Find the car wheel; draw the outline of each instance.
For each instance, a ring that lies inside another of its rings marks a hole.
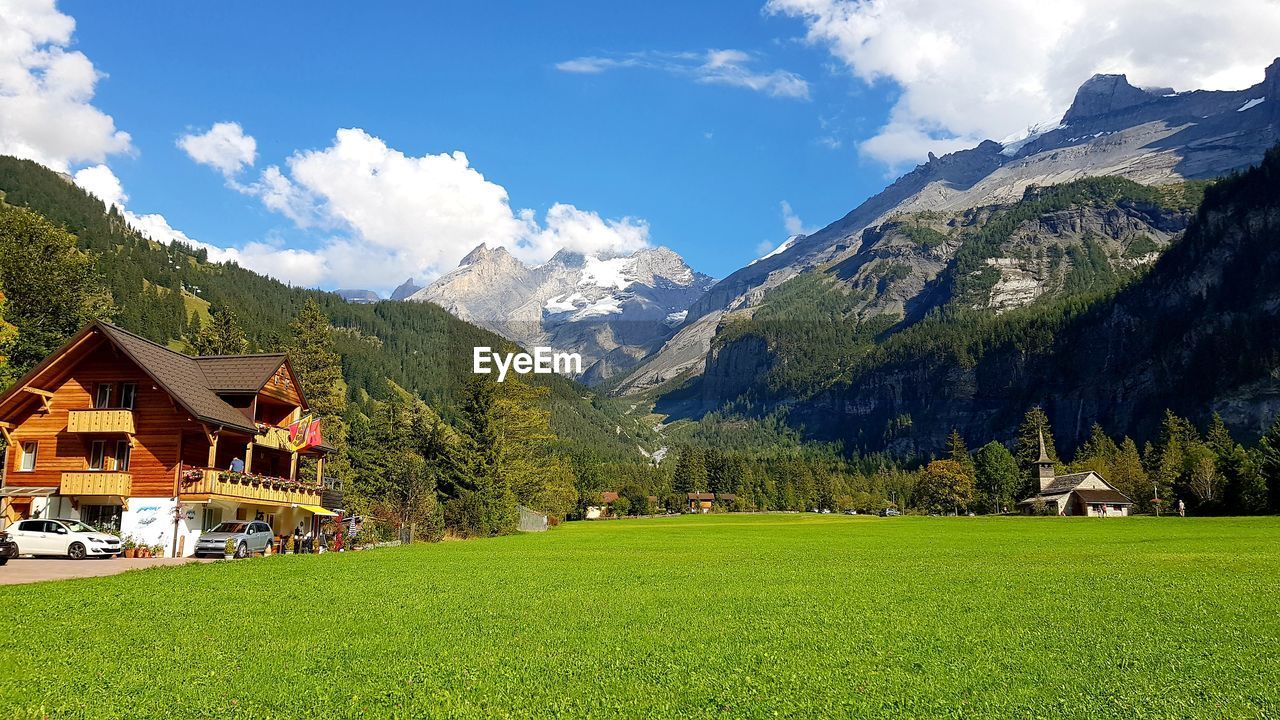
[[[237,547],[234,557],[240,559],[244,558],[248,556],[248,548],[246,542],[241,542]]]
[[[79,542],[75,542],[70,545],[67,553],[69,558],[75,560],[83,560],[87,555],[85,546]]]

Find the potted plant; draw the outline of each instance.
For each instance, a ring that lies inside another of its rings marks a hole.
[[[149,547],[149,552],[152,557],[164,557],[164,546],[158,543]]]
[[[294,554],[294,537],[291,535],[287,535],[285,541],[285,554]]]
[[[131,535],[126,535],[123,539],[122,544],[124,557],[128,558],[132,558],[136,557],[136,543]]]
[[[224,546],[224,559],[230,560],[234,558],[236,550],[236,543],[234,538],[228,538]]]

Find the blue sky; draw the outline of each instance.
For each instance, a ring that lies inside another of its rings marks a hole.
[[[843,0],[773,0],[769,2],[528,3],[132,2],[13,0],[15,11],[0,27],[26,39],[32,52],[0,51],[0,71],[12,65],[36,80],[17,91],[25,105],[0,105],[0,151],[23,154],[74,174],[85,187],[123,204],[151,232],[227,249],[225,256],[295,283],[387,290],[409,275],[426,278],[449,269],[479,239],[509,242],[521,258],[536,263],[558,247],[627,251],[646,244],[673,247],[696,269],[723,278],[799,228],[811,230],[837,219],[932,150],[939,154],[1059,117],[1078,84],[1095,71],[1125,71],[1137,82],[1188,87],[1242,87],[1260,78],[1280,26],[1280,11],[1260,0],[1224,0],[1207,9],[1194,1],[1161,5],[1190,49],[1142,39],[1152,4],[1073,0],[1050,12],[1036,2],[1011,13],[1007,3],[979,0],[959,11],[943,0],[860,3]],[[212,143],[201,158],[178,144],[188,135]],[[1196,52],[1199,35],[1214,40],[1216,53]]]
[[[64,2],[61,6],[76,22],[76,44],[107,77],[98,84],[95,103],[131,134],[138,153],[112,162],[136,212],[159,212],[192,237],[225,247],[277,233],[292,245],[309,245],[314,239],[253,199],[225,188],[220,176],[191,162],[174,142],[184,132],[232,119],[256,138],[262,159],[278,163],[297,149],[327,147],[339,127],[359,127],[410,156],[463,150],[480,173],[509,190],[512,206],[543,211],[560,201],[610,217],[636,216],[649,222],[651,243],[672,246],[700,271],[721,277],[756,257],[761,243],[780,243],[786,236],[780,202],[787,201],[808,226],[833,221],[885,184],[885,167],[860,161],[852,143],[884,121],[893,87],[871,88],[832,71],[826,54],[793,40],[804,28],[791,18],[762,15],[760,3],[700,4],[513,3],[496,8],[469,2],[462,8],[372,3],[355,13],[347,6],[293,3],[209,4]],[[753,66],[796,72],[810,84],[809,100],[779,97],[739,87],[700,83],[659,71],[628,68],[592,76],[558,71],[555,64],[579,57],[646,51],[701,52],[709,48],[734,48],[760,54]]]

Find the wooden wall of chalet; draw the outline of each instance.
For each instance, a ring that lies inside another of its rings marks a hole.
[[[35,397],[28,411],[15,420],[14,449],[8,453],[8,485],[59,486],[62,471],[82,471],[87,469],[91,437],[67,432],[68,411],[92,408],[94,387],[103,382],[116,383],[112,402],[118,402],[120,382],[136,382],[135,415],[136,435],[129,468],[132,479],[132,497],[172,497],[180,430],[183,426],[198,430],[198,426],[140,369],[108,343],[100,345],[79,362],[66,380],[54,392],[49,413],[42,412]],[[31,440],[39,442],[35,472],[19,472],[21,442]],[[114,441],[124,436],[100,436],[108,441],[108,456],[114,455]],[[207,453],[207,444],[201,435],[202,450]]]

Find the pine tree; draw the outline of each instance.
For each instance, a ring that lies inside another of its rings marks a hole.
[[[1280,512],[1280,416],[1277,417],[1267,432],[1260,440],[1258,448],[1258,470],[1266,489],[1266,506],[1269,512]]]
[[[247,352],[249,345],[247,337],[234,312],[225,308],[212,313],[210,324],[202,328],[192,344],[197,355],[233,355]]]
[[[335,350],[332,329],[328,319],[314,299],[309,299],[289,326],[290,335],[284,348],[312,415],[321,422],[321,431],[327,445],[336,449],[326,460],[325,475],[333,483],[342,485],[351,478],[351,467],[348,452],[348,430],[345,415],[348,405],[347,386],[342,373],[341,359]],[[229,321],[220,319],[216,313],[211,327],[234,325],[234,315]],[[218,332],[234,334],[234,330],[223,330]]]
[[[459,486],[452,507],[446,507],[446,520],[453,518],[467,530],[482,535],[495,535],[513,532],[517,524],[516,501],[509,482],[501,468],[503,435],[496,417],[498,398],[496,383],[483,376],[469,377],[463,388],[462,398],[457,407],[464,445],[462,460],[463,476],[475,489]]]
[[[1028,497],[1039,490],[1039,485],[1035,478],[1041,438],[1043,439],[1047,455],[1056,464],[1058,460],[1052,429],[1047,415],[1039,405],[1027,411],[1019,428],[1015,444],[1015,453],[1022,475],[1022,481],[1018,489],[1018,497]]]
[[[947,458],[959,464],[971,481],[976,481],[976,474],[974,458],[970,453],[964,439],[954,427],[947,439],[946,447],[947,453]]]
[[[694,492],[704,492],[708,490],[708,475],[705,465],[702,451],[695,448],[685,447],[680,450],[676,464],[673,479],[673,487],[676,492],[683,494]]]

